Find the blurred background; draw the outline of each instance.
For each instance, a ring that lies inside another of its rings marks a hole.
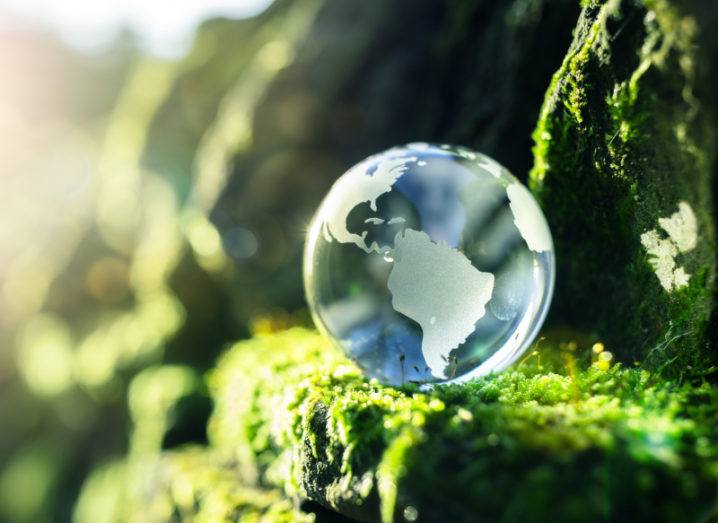
[[[302,240],[311,215],[334,179],[363,157],[397,144],[420,140],[461,143],[491,155],[524,180],[531,164],[531,135],[546,86],[567,48],[579,8],[576,0],[432,1],[224,0],[108,3],[100,1],[0,0],[0,373],[0,522],[71,521],[82,485],[91,473],[96,483],[120,456],[202,441],[211,404],[204,391],[203,376],[227,344],[255,333],[308,322],[300,277]]]

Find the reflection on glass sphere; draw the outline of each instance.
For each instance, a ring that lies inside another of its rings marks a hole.
[[[415,143],[366,158],[339,178],[321,204],[309,230],[305,249],[304,276],[308,302],[317,326],[370,376],[395,386],[409,382],[428,384],[461,381],[506,368],[529,346],[539,330],[551,300],[555,269],[553,243],[545,218],[530,192],[502,166],[484,155],[461,147]]]

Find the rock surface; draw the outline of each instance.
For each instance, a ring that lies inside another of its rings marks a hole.
[[[210,380],[216,407],[210,426],[211,445],[238,461],[244,477],[279,487],[289,496],[312,500],[361,521],[397,521],[417,513],[420,521],[697,521],[710,512],[716,504],[718,449],[718,390],[708,385],[692,386],[663,381],[645,371],[593,364],[585,371],[576,370],[567,352],[552,367],[547,347],[543,351],[543,363],[537,367],[535,357],[523,362],[517,369],[462,385],[442,387],[426,395],[411,389],[399,390],[365,381],[354,366],[314,332],[296,329],[236,344],[224,357]]]
[[[585,2],[568,54],[550,85],[535,134],[535,165],[530,177],[552,228],[557,252],[558,276],[552,319],[597,333],[627,363],[640,362],[673,378],[714,374],[718,367],[718,348],[705,346],[713,305],[715,274],[715,235],[712,184],[716,165],[714,93],[715,61],[709,58],[717,48],[706,40],[717,18],[706,2],[608,0]]]

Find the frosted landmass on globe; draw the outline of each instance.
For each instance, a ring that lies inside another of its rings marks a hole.
[[[529,345],[543,322],[552,294],[555,266],[551,235],[542,212],[529,191],[504,168],[485,155],[460,147],[414,143],[369,157],[339,177],[320,206],[309,230],[305,249],[304,274],[308,302],[317,326],[343,349],[369,375],[389,384],[454,382],[464,380],[508,367]]]

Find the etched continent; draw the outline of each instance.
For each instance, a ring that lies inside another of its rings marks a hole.
[[[552,251],[552,242],[550,232],[541,212],[540,208],[532,196],[528,189],[519,183],[515,183],[508,186],[506,190],[510,203],[510,208],[514,217],[514,222],[521,235],[530,249],[536,252]]]
[[[326,241],[331,242],[333,238],[340,243],[353,243],[367,253],[375,252],[380,253],[380,248],[375,242],[368,246],[365,241],[367,230],[360,234],[350,232],[347,228],[347,219],[351,211],[358,205],[368,201],[373,212],[377,210],[376,201],[381,195],[391,191],[392,186],[400,176],[406,172],[408,163],[416,161],[416,157],[395,157],[381,160],[373,174],[366,174],[367,167],[375,158],[370,158],[357,165],[343,176],[334,184],[321,208],[318,218]]]
[[[417,322],[422,327],[422,354],[433,375],[438,378],[446,378],[450,352],[457,347],[474,331],[476,322],[485,315],[486,305],[491,297],[494,285],[494,276],[490,273],[482,272],[475,268],[461,252],[446,245],[434,243],[426,233],[410,229],[396,234],[393,254],[394,264],[388,279],[388,287],[392,295],[392,304],[395,310]]]

